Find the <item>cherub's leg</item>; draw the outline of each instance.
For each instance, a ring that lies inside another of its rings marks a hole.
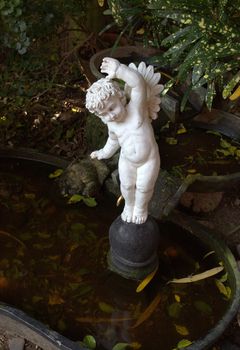
[[[132,222],[134,204],[135,200],[135,195],[136,173],[136,167],[120,157],[119,164],[119,172],[121,187],[121,191],[123,198],[124,196],[125,204],[124,209],[121,215],[122,220],[128,222]]]
[[[148,214],[148,204],[153,194],[154,188],[155,183],[158,175],[160,165],[160,161],[158,162],[148,162],[138,169],[137,174],[136,189],[135,198],[135,202],[133,214],[133,222],[137,224],[142,224],[147,220]]]

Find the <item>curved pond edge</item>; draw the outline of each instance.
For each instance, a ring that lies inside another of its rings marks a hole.
[[[48,328],[42,323],[36,320],[29,316],[25,313],[20,310],[2,303],[0,303],[0,329],[8,334],[23,338],[42,348],[44,350],[56,350],[60,349],[65,350],[87,350],[87,349],[63,336],[56,332]]]
[[[198,238],[212,250],[216,251],[217,255],[223,262],[228,275],[228,280],[232,291],[232,295],[229,306],[221,320],[203,337],[197,340],[191,345],[185,348],[189,350],[202,350],[207,349],[216,342],[226,329],[236,314],[240,305],[240,274],[234,257],[230,250],[227,246],[224,241],[216,237],[216,233],[212,230],[200,224],[187,215],[174,210],[166,220],[179,226]],[[66,350],[87,350],[87,349],[45,326],[44,324],[32,318],[22,311],[0,302],[0,329],[24,338],[47,350],[55,350],[59,349]],[[0,158],[8,158],[30,160],[39,162],[58,167],[65,168],[71,163],[61,158],[45,154],[29,149],[0,149]]]
[[[39,152],[34,149],[28,148],[22,148],[0,147],[0,158],[8,158],[25,160],[29,160],[46,164],[65,169],[70,163],[71,162],[62,158],[58,157],[52,155]]]
[[[220,257],[228,274],[228,280],[232,293],[231,299],[228,307],[222,318],[207,334],[207,335],[197,340],[191,345],[185,348],[189,350],[202,350],[207,349],[216,342],[219,337],[221,336],[235,316],[240,306],[240,273],[235,259],[231,251],[223,240],[219,239],[214,231],[202,225],[187,215],[174,210],[167,220],[181,227],[199,239],[213,250],[216,251],[217,257]]]

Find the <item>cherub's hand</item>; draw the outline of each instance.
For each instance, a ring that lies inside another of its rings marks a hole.
[[[104,58],[103,59],[102,64],[100,68],[101,68],[101,72],[104,73],[108,74],[108,76],[111,80],[112,79],[116,77],[116,72],[120,65],[120,62],[117,60],[113,58],[106,57]]]
[[[105,159],[105,155],[106,156],[103,150],[104,149],[101,149],[97,151],[93,151],[90,155],[90,158],[93,159],[97,158],[98,160],[103,159]]]

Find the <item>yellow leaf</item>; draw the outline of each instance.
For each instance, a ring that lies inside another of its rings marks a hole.
[[[187,130],[183,124],[180,124],[180,126],[178,130],[177,129],[177,133],[178,135],[183,134],[187,132]]]
[[[195,169],[189,169],[186,171],[190,174],[194,174],[198,171]]]
[[[103,7],[104,5],[104,0],[98,0],[98,3],[100,7]]]
[[[227,286],[227,288],[224,284],[224,283],[219,280],[215,280],[216,285],[221,294],[222,294],[229,299],[231,296],[231,291],[230,287]]]
[[[176,145],[178,143],[177,139],[176,139],[172,137],[167,137],[166,140],[167,143],[171,145]]]
[[[176,279],[171,280],[169,283],[190,283],[205,279],[215,275],[222,271],[224,268],[223,266],[219,266],[198,274],[192,275],[184,278]]]
[[[140,35],[143,35],[145,31],[144,28],[140,28],[139,31],[138,29],[136,33]]]
[[[152,280],[158,269],[158,266],[154,271],[147,276],[146,277],[138,286],[136,290],[137,293],[141,292],[150,282]]]
[[[188,329],[184,326],[175,324],[175,326],[177,333],[178,333],[183,336],[185,336],[189,335],[189,333]]]
[[[179,295],[175,294],[174,297],[177,303],[180,303],[181,301],[181,297]]]
[[[240,86],[238,86],[238,87],[234,92],[229,98],[230,100],[234,100],[238,98],[239,96],[240,98]]]

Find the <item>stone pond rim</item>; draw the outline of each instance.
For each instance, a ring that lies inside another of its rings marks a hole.
[[[230,250],[223,241],[216,237],[213,231],[201,225],[186,215],[178,212],[174,211],[166,221],[174,224],[187,231],[195,237],[199,239],[210,249],[215,251],[218,258],[223,262],[228,275],[228,279],[232,292],[232,296],[227,309],[220,321],[203,337],[197,340],[191,345],[185,348],[189,350],[202,350],[207,349],[216,342],[230,323],[238,311],[240,300],[240,274],[238,270],[236,262]],[[33,319],[23,312],[17,309],[0,302],[0,331],[4,331],[26,339],[37,345],[45,350],[55,350],[59,349],[66,350],[87,350],[84,347],[70,340],[58,333],[49,329],[40,322]],[[23,150],[17,151],[14,157],[14,150],[11,150],[9,155],[5,150],[5,154],[1,149],[0,154],[0,158],[11,158],[28,160],[59,167],[66,167],[68,163],[66,160],[56,157],[32,151],[26,152],[23,155]]]

